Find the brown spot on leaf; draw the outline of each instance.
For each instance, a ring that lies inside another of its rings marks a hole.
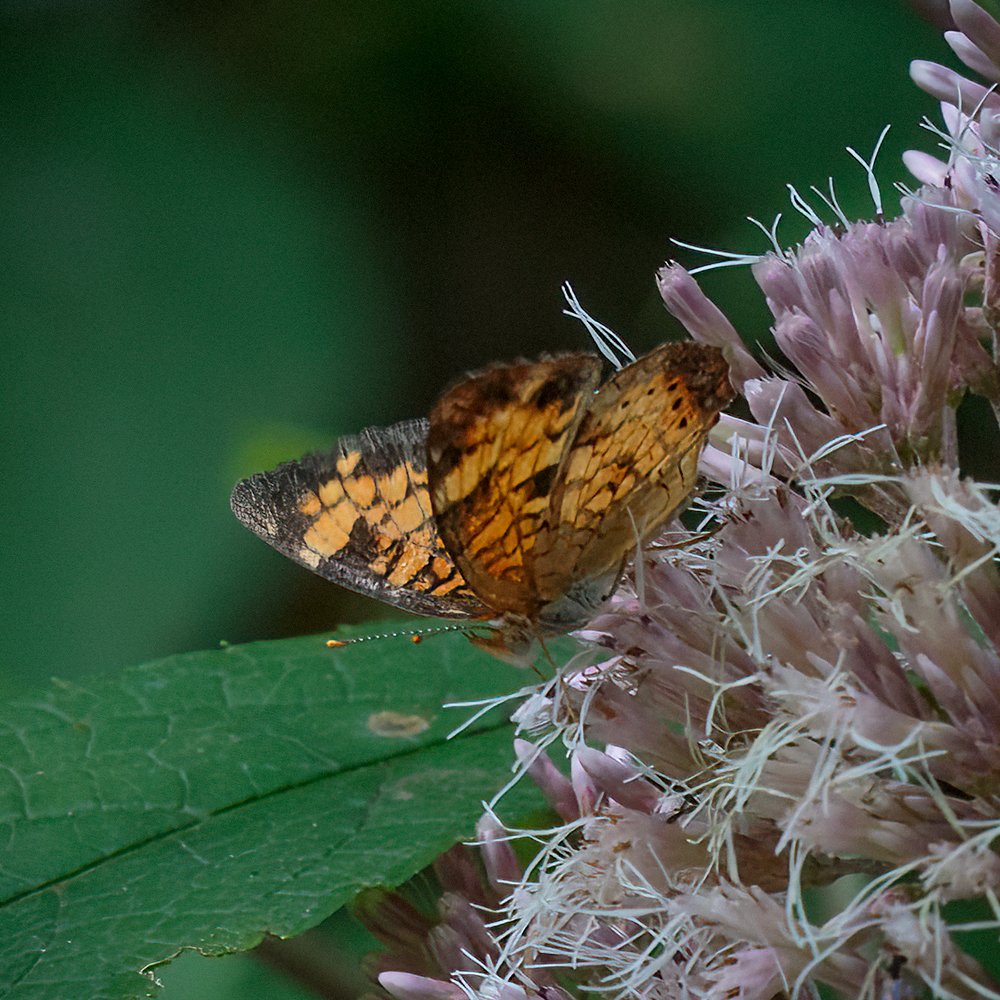
[[[376,735],[391,738],[406,738],[416,736],[428,729],[431,721],[422,716],[414,715],[408,715],[391,711],[384,711],[371,714],[368,719],[368,729]]]

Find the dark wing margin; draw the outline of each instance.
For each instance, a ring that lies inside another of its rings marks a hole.
[[[436,529],[427,484],[426,447],[428,421],[412,420],[382,428],[367,428],[360,435],[341,438],[330,452],[312,454],[240,481],[233,490],[231,504],[234,514],[248,528],[281,553],[330,581],[415,614],[475,620],[492,617],[492,613],[471,591]]]

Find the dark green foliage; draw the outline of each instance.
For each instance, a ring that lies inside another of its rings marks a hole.
[[[126,671],[114,680],[54,687],[37,699],[12,705],[1,717],[3,751],[2,816],[6,835],[0,916],[0,993],[11,1000],[142,996],[152,985],[138,971],[190,947],[211,954],[252,947],[266,933],[288,937],[318,923],[367,885],[399,885],[457,840],[471,835],[483,804],[509,777],[511,732],[502,713],[494,712],[451,741],[445,738],[472,710],[441,708],[446,702],[480,698],[515,689],[533,678],[477,652],[461,635],[441,635],[414,647],[405,639],[382,640],[330,651],[315,637],[176,656]],[[510,801],[515,812],[537,801],[526,784]]]

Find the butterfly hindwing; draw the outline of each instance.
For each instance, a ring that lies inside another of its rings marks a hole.
[[[487,619],[491,614],[466,583],[437,531],[428,490],[426,456],[427,420],[413,420],[382,428],[369,428],[358,435],[341,439],[330,452],[309,455],[237,483],[230,502],[238,519],[277,550],[329,580],[413,613],[453,618]]]

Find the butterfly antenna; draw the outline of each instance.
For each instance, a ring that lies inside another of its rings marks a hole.
[[[360,636],[342,640],[330,638],[325,644],[328,648],[340,648],[370,641],[397,638],[409,638],[414,645],[421,643],[426,636],[455,631],[462,631],[468,626],[455,625],[445,625],[408,630],[404,630]]]

